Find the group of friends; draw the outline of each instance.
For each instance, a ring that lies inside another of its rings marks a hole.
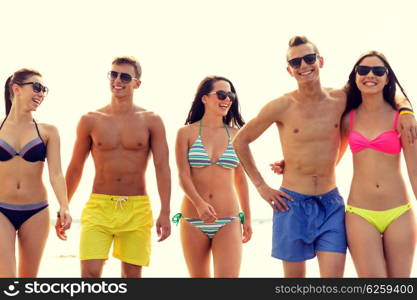
[[[285,277],[306,277],[306,261],[317,256],[321,277],[343,277],[347,247],[350,252],[359,277],[410,277],[417,238],[415,219],[400,168],[400,154],[402,148],[414,196],[417,196],[417,126],[411,104],[385,56],[375,51],[364,53],[354,64],[346,85],[341,89],[322,88],[319,76],[324,60],[315,44],[302,35],[290,39],[287,52],[287,71],[296,81],[299,88],[267,103],[255,118],[245,124],[240,112],[239,100],[233,83],[225,77],[209,76],[203,79],[198,87],[184,126],[178,130],[175,151],[179,180],[184,196],[180,212],[172,216],[170,211],[171,179],[168,147],[164,125],[160,116],[133,103],[134,91],[141,86],[141,66],[134,57],[116,57],[112,63],[108,76],[112,98],[110,104],[80,117],[71,161],[64,176],[61,166],[59,133],[55,126],[36,122],[32,114],[41,104],[48,91],[38,70],[20,69],[8,78],[5,87],[6,116],[0,128],[0,277],[36,277],[49,230],[49,213],[46,189],[42,181],[44,162],[48,162],[49,178],[59,204],[55,227],[57,236],[64,241],[72,221],[69,204],[81,179],[85,162],[91,152],[95,167],[95,176],[91,194],[82,211],[80,245],[81,277],[100,277],[112,244],[113,256],[121,260],[121,277],[141,277],[142,267],[149,265],[151,250],[151,230],[155,222],[144,180],[148,161],[152,154],[161,206],[155,225],[159,242],[171,235],[171,222],[179,224],[181,244],[190,277],[239,277],[242,255],[242,244],[251,240],[252,230],[247,175],[273,212],[272,257],[282,260]],[[271,164],[272,171],[282,175],[281,187],[270,187],[259,172],[249,145],[274,123],[278,129],[284,159]],[[346,206],[336,187],[335,169],[349,144],[352,153],[354,173]],[[18,264],[16,257],[16,244],[18,248]]]

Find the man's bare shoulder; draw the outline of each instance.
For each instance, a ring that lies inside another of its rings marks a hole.
[[[142,125],[140,126],[151,129],[160,130],[164,128],[164,124],[162,119],[160,115],[152,111],[147,110],[143,108],[139,107],[138,108],[136,105],[134,113],[135,119],[136,120]]]
[[[138,107],[136,108],[135,109],[135,117],[137,117],[141,119],[147,123],[151,124],[156,123],[163,123],[162,120],[161,116],[155,112],[151,111]]]
[[[262,111],[265,111],[270,114],[275,114],[284,112],[290,107],[293,102],[293,92],[290,92],[270,101],[263,107]]]
[[[80,119],[78,123],[78,125],[80,129],[91,129],[93,128],[95,124],[99,124],[99,122],[106,114],[107,113],[98,110],[96,111],[94,111],[88,112],[80,117]]]
[[[325,88],[325,89],[331,98],[340,101],[346,101],[346,93],[344,89],[343,88],[339,89],[329,88]]]
[[[104,115],[106,115],[102,112],[96,111],[91,111],[93,112],[88,112],[80,117],[80,122],[86,123],[95,121]]]

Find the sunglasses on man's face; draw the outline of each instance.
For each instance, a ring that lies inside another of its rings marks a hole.
[[[222,101],[229,97],[230,101],[235,101],[236,99],[236,94],[232,92],[227,92],[222,90],[218,90],[218,91],[211,92],[208,94],[216,94],[218,99]]]
[[[296,69],[300,67],[303,59],[304,61],[304,62],[310,65],[315,63],[318,55],[315,53],[310,53],[312,54],[308,54],[302,57],[299,57],[288,60],[288,64],[293,68]]]
[[[133,78],[130,74],[126,73],[121,73],[114,71],[109,71],[108,74],[108,78],[111,80],[116,80],[119,76],[120,73],[120,80],[124,83],[129,83]]]
[[[31,84],[32,86],[33,91],[36,93],[41,93],[41,91],[44,95],[45,97],[48,93],[49,89],[45,86],[38,82],[22,82],[24,83],[19,83],[19,85],[27,85]]]
[[[367,75],[370,71],[376,76],[381,77],[386,73],[388,72],[386,67],[384,66],[376,66],[372,67],[368,66],[359,65],[356,67],[356,71],[359,75],[363,76]]]

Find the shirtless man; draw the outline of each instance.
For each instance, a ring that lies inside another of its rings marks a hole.
[[[171,186],[168,149],[163,122],[159,116],[133,104],[133,92],[140,86],[141,66],[133,57],[118,57],[113,62],[109,75],[112,98],[110,104],[93,112],[83,115],[78,124],[76,140],[71,161],[66,174],[69,200],[73,196],[81,178],[84,164],[91,150],[95,166],[95,176],[90,200],[86,204],[81,217],[82,227],[80,245],[81,273],[82,277],[100,277],[104,262],[108,257],[108,252],[114,240],[113,256],[121,260],[122,277],[141,277],[142,266],[149,265],[151,242],[151,230],[153,219],[145,184],[145,173],[149,157],[152,152],[161,204],[160,214],[156,223],[156,229],[160,242],[169,237],[171,228],[169,219]]]
[[[317,255],[321,277],[343,277],[347,245],[344,222],[345,208],[343,200],[336,187],[335,174],[335,166],[342,153],[340,146],[340,120],[345,109],[346,99],[344,91],[325,88],[321,86],[319,74],[324,62],[316,46],[305,37],[296,36],[290,40],[287,55],[288,66],[286,71],[297,80],[298,89],[282,96],[266,104],[257,116],[243,127],[235,137],[233,145],[248,175],[262,197],[274,209],[273,226],[272,256],[283,261],[284,273],[285,277],[306,277],[305,261]],[[280,190],[275,190],[267,185],[257,168],[248,144],[255,140],[274,122],[278,127],[285,164],[285,172]],[[411,124],[415,124],[415,118],[404,117],[403,123],[408,123],[407,129],[416,130]]]

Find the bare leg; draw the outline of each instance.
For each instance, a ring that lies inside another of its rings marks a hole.
[[[287,278],[304,278],[306,275],[306,265],[305,261],[299,262],[295,262],[283,261],[284,277]]]
[[[134,265],[129,263],[123,262],[122,263],[122,278],[141,278],[142,272],[142,266]]]
[[[372,224],[363,218],[353,213],[346,213],[346,226],[349,249],[357,272],[359,277],[387,277],[387,268],[384,255],[384,248],[381,235]]]
[[[346,254],[333,252],[321,251],[317,251],[317,256],[319,264],[320,272],[320,276],[323,278],[329,277],[332,278],[343,278],[346,256]]]
[[[218,277],[222,278],[229,277],[235,278],[239,276],[242,253],[242,239],[241,226],[239,220],[235,220],[226,225],[218,231],[213,239],[212,244],[214,271],[214,277]]]
[[[34,215],[22,224],[18,232],[19,250],[19,277],[36,277],[38,272],[42,255],[48,236],[50,224],[49,223],[49,209],[45,208]]]
[[[91,259],[89,260],[81,260],[81,277],[84,278],[100,278],[102,274],[103,267],[105,260],[103,259]]]
[[[189,271],[190,277],[203,277],[207,278],[210,277],[210,258],[211,240],[202,232],[187,221],[183,219],[181,220],[180,229],[181,241],[185,259],[187,266]]]
[[[416,244],[416,237],[417,233],[416,228],[415,217],[411,209],[409,210],[388,226],[387,230],[384,233],[383,240],[388,272],[388,277],[410,277],[412,266]]]
[[[15,246],[16,232],[14,227],[7,218],[7,217],[0,213],[0,254],[1,252],[0,259],[0,277],[16,277],[16,267]]]

